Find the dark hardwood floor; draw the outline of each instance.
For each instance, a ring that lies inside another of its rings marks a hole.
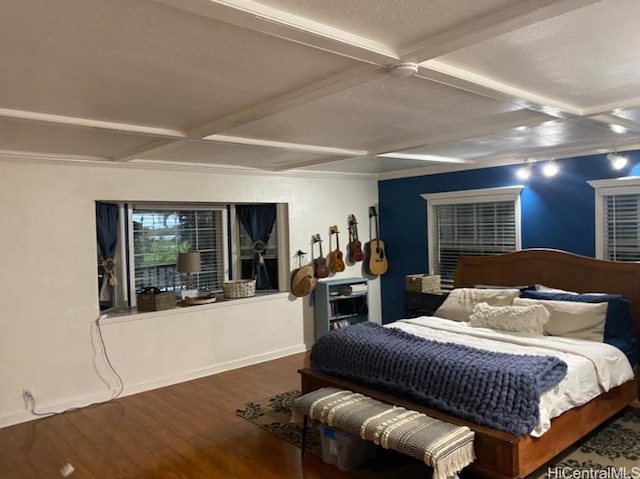
[[[307,365],[307,353],[291,356],[160,389],[118,399],[111,402],[0,429],[0,479],[62,478],[61,470],[68,462],[75,470],[68,477],[73,479],[150,478],[175,479],[226,478],[235,479],[272,478],[337,479],[353,477],[309,453],[301,462],[300,449],[243,419],[235,414],[236,409],[246,403],[299,387],[300,382],[297,370]]]

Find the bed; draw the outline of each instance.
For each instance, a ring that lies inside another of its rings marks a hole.
[[[567,410],[550,421],[550,427],[538,434],[515,434],[477,423],[389,392],[381,389],[309,368],[300,371],[302,392],[307,393],[322,387],[332,386],[359,392],[376,399],[426,413],[430,416],[456,424],[468,426],[476,432],[475,447],[476,461],[466,469],[480,477],[495,479],[515,479],[524,478],[549,461],[566,448],[620,411],[638,397],[638,367],[625,381],[581,405]],[[604,293],[621,295],[629,301],[634,321],[632,336],[636,338],[640,331],[640,263],[603,261],[555,250],[531,249],[490,257],[462,257],[458,262],[454,288],[474,288],[479,285],[516,286],[541,284],[551,288],[580,293]],[[638,352],[634,342],[635,351],[629,353],[635,363]]]

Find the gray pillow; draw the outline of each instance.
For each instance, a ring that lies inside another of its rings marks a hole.
[[[584,303],[563,301],[530,299],[526,298],[516,298],[513,305],[523,305],[542,304],[549,312],[549,319],[544,326],[545,335],[558,336],[577,339],[582,339],[599,342],[604,342],[604,329],[608,303]]]
[[[468,321],[476,305],[480,303],[486,303],[492,306],[507,306],[512,304],[513,300],[519,296],[520,291],[517,289],[487,289],[465,288],[456,288],[450,292],[448,296],[440,307],[436,311],[433,315],[441,318],[459,321]]]

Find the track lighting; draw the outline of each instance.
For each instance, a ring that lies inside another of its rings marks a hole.
[[[518,169],[516,173],[517,177],[522,180],[525,180],[529,178],[531,174],[532,170],[532,166],[535,161],[534,159],[530,158],[525,160],[525,165]]]
[[[533,172],[533,165],[537,161],[533,158],[528,158],[524,160],[525,164],[519,168],[516,172],[516,176],[521,180],[528,180]],[[547,177],[551,177],[555,175],[559,172],[559,168],[557,164],[554,160],[550,160],[545,162],[542,166],[541,171],[543,175]]]
[[[551,160],[546,163],[545,164],[542,169],[543,174],[548,177],[552,177],[558,173],[559,169],[555,161]]]
[[[627,163],[627,158],[617,155],[617,153],[608,153],[607,158],[611,163],[612,168],[616,170],[619,170],[625,167]]]

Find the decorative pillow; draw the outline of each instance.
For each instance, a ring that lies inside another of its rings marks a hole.
[[[487,289],[465,288],[456,288],[450,292],[448,296],[440,307],[436,311],[433,315],[441,318],[459,321],[468,321],[470,316],[473,312],[476,305],[483,302],[493,306],[504,306],[511,305],[514,299],[519,296],[521,290],[515,289]]]
[[[611,294],[580,294],[576,295],[572,294],[548,293],[537,291],[523,291],[520,297],[533,299],[563,301],[587,303],[596,303],[607,302],[608,304],[605,325],[604,338],[604,342],[608,342],[609,339],[622,337],[627,338],[632,335],[634,321],[630,307],[630,302],[621,295]]]
[[[539,300],[520,298],[516,298],[513,304],[522,306],[540,304],[549,311],[549,320],[544,326],[544,331],[546,335],[603,342],[604,337],[604,328],[608,302],[591,304],[567,301]]]
[[[470,317],[469,325],[473,327],[483,327],[507,331],[528,333],[540,335],[544,334],[544,325],[549,319],[549,313],[545,307],[539,304],[534,304],[522,306],[513,305],[511,306],[491,306],[486,303],[479,303],[474,308],[473,314]]]

